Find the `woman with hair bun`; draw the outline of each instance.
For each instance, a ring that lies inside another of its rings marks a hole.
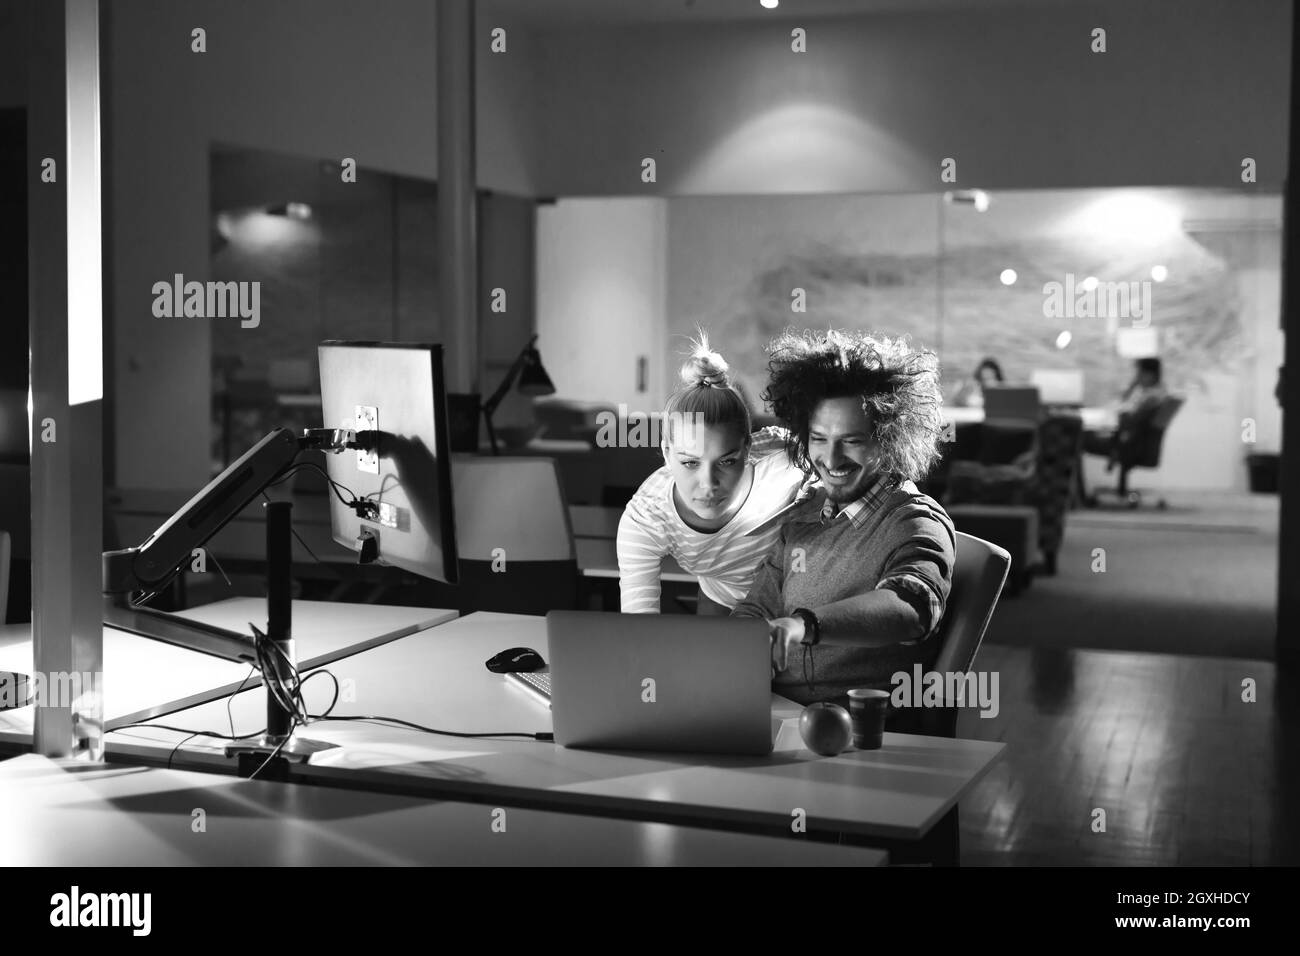
[[[788,436],[782,428],[765,428],[753,433],[748,405],[732,384],[728,364],[701,333],[681,371],[682,386],[666,402],[660,446],[665,464],[645,480],[624,511],[616,537],[623,613],[658,613],[660,609],[660,564],[667,555],[699,579],[697,613],[725,615],[749,593],[758,565],[779,534],[779,523],[771,520],[802,496],[810,479],[784,452]]]

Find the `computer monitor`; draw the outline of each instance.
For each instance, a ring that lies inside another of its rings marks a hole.
[[[1031,371],[1030,382],[1039,389],[1041,401],[1044,405],[1081,406],[1084,400],[1084,378],[1082,370],[1058,370],[1036,369]]]
[[[452,496],[449,437],[442,346],[429,344],[345,341],[327,341],[318,346],[324,428],[354,430],[367,449],[326,455],[327,474],[354,496],[374,503],[373,514],[365,518],[336,495],[330,495],[332,536],[339,544],[358,551],[362,561],[391,565],[445,583],[458,583],[458,566]]]
[[[995,421],[1022,421],[1037,422],[1040,411],[1040,396],[1037,387],[1009,386],[990,386],[983,389],[985,420],[986,424]]]

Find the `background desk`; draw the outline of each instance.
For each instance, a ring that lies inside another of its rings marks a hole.
[[[1105,407],[1083,407],[1071,410],[1082,418],[1085,431],[1103,431],[1116,427],[1117,417],[1113,409]],[[981,423],[985,418],[985,411],[983,407],[942,406],[941,413],[942,419],[955,425],[963,425]]]
[[[449,738],[365,721],[311,723],[301,735],[339,745],[291,772],[295,779],[429,796],[454,797],[656,821],[787,834],[796,808],[806,811],[808,832],[830,838],[841,833],[887,848],[922,840],[944,819],[954,832],[956,802],[1003,751],[1000,743],[887,734],[881,751],[849,751],[835,758],[820,757],[804,749],[797,728],[799,706],[775,697],[774,722],[781,725],[771,757],[619,753],[573,750],[529,740]],[[404,638],[339,661],[330,671],[356,688],[356,701],[340,703],[335,713],[376,714],[458,732],[551,731],[550,711],[485,668],[482,662],[502,649],[520,644],[548,653],[543,618],[478,612],[438,627],[435,640]],[[137,726],[109,736],[109,752],[123,759],[162,762],[182,736]],[[233,771],[218,741],[194,739],[176,754],[175,766]],[[226,703],[216,702],[169,716],[167,723],[195,730],[227,728]],[[237,695],[232,704],[236,734],[259,730],[264,724],[264,691]],[[320,713],[331,697],[329,682],[321,680],[304,689],[312,713]]]
[[[574,865],[745,865],[876,866],[886,862],[882,852],[795,839],[779,839],[505,807],[505,832],[492,832],[493,807],[328,788],[296,786],[179,771],[94,765],[27,755],[0,762],[0,791],[5,794],[4,812],[0,814],[0,866],[85,866]],[[193,832],[191,813],[197,806],[205,811],[206,832]]]
[[[592,578],[619,579],[619,570],[615,541],[608,539],[586,538],[575,538],[578,567],[585,577]],[[661,581],[693,585],[697,583],[695,576],[685,571],[672,557],[664,557],[661,566]]]
[[[597,607],[616,612],[621,607],[618,581],[620,577],[616,549],[617,528],[624,508],[576,505],[569,508],[578,567],[586,586],[583,592],[596,595]],[[671,557],[665,557],[661,564],[662,606],[665,611],[694,610],[695,592],[698,582],[694,575],[686,571]]]
[[[260,687],[259,677],[249,678],[251,667],[107,627],[104,631],[104,718],[109,728],[228,697],[248,677],[247,687]],[[346,655],[455,619],[456,612],[447,610],[295,601],[293,605],[293,629],[300,668],[306,669],[330,663]],[[265,627],[267,605],[264,599],[236,598],[182,612],[179,616],[246,633],[248,621]],[[31,674],[33,668],[31,625],[23,624],[0,627],[0,669]],[[34,706],[0,712],[0,744],[25,749],[32,745]]]

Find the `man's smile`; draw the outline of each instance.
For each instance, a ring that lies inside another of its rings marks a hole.
[[[847,463],[836,468],[831,468],[823,464],[819,467],[827,479],[835,483],[842,483],[847,480],[860,470],[860,466],[851,463]]]

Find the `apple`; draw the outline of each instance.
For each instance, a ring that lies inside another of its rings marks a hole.
[[[817,702],[804,707],[800,718],[799,727],[801,736],[808,749],[823,756],[834,756],[843,752],[849,745],[852,734],[852,725],[849,713],[842,706],[829,702]]]

